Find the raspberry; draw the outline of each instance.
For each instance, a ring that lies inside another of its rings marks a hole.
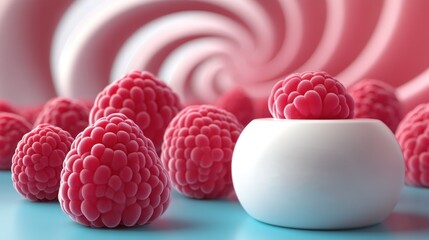
[[[29,122],[33,124],[43,108],[43,105],[35,105],[31,106],[23,106],[18,108],[20,115],[27,119]]]
[[[271,91],[268,102],[268,107],[270,112],[274,118],[299,119],[345,119],[353,117],[353,113],[354,105],[352,97],[346,91],[344,86],[337,80],[325,72],[305,72],[292,74],[281,80],[275,84]]]
[[[24,134],[30,131],[32,126],[26,119],[16,114],[3,112],[0,112],[0,170],[10,170],[12,162],[12,157],[18,142],[20,141]]]
[[[405,165],[405,180],[407,184],[416,186],[429,187],[429,103],[419,105],[409,112],[406,115],[399,124],[396,133],[396,137],[400,145],[404,155]]]
[[[233,90],[228,91],[218,98],[215,105],[235,115],[238,121],[244,126],[248,124],[254,117],[253,103],[250,97],[241,89],[237,87],[232,89]]]
[[[11,113],[18,114],[18,111],[11,105],[6,101],[2,100],[0,100],[0,112],[6,112]]]
[[[73,220],[81,224],[93,227],[104,227],[113,228],[119,226],[129,226],[141,225],[151,222],[164,213],[168,206],[170,201],[171,188],[167,172],[163,167],[161,162],[150,139],[146,138],[140,128],[131,120],[121,113],[115,113],[106,117],[102,117],[93,124],[89,126],[75,138],[64,162],[59,193],[59,201],[64,212],[68,214]]]
[[[18,192],[31,201],[48,201],[57,199],[60,182],[60,175],[64,159],[70,148],[73,139],[68,132],[49,124],[41,124],[23,136],[22,140],[18,144],[12,159],[12,179],[15,187]]]
[[[86,99],[82,99],[80,100],[76,100],[79,102],[90,111],[93,106],[94,102]]]
[[[178,96],[163,82],[150,73],[146,72],[135,71],[126,75],[122,78],[106,87],[102,92],[97,95],[94,105],[90,112],[90,123],[94,123],[98,119],[102,117],[107,116],[112,113],[118,112],[124,114],[138,125],[144,133],[145,136],[152,140],[152,141],[158,153],[160,151],[163,137],[166,128],[171,119],[182,109]]]
[[[402,112],[401,105],[395,93],[395,89],[387,84],[381,81],[373,79],[366,79],[349,88],[348,92],[353,98],[355,102],[354,118],[372,118],[382,120],[380,121],[384,122],[394,133],[402,117]]]
[[[175,189],[184,195],[192,198],[201,199],[206,199],[222,197],[227,195],[233,189],[231,173],[231,165],[232,153],[236,142],[243,128],[234,115],[224,110],[214,106],[204,105],[196,105],[186,107],[172,120],[167,129],[164,138],[161,157],[161,161],[167,169]]]
[[[267,104],[268,100],[268,97],[260,97],[262,98],[257,98],[253,100],[254,114],[254,118],[272,118],[272,116],[269,111]]]
[[[35,121],[34,125],[38,125],[42,123],[48,123],[61,128],[69,132],[73,138],[84,129],[88,126],[88,122],[89,112],[88,108],[79,101],[60,97],[56,97],[48,101],[43,107],[40,113],[37,117]]]

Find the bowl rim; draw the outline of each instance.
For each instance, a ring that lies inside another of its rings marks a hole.
[[[381,123],[385,124],[380,120],[379,119],[367,118],[362,118],[342,119],[290,119],[270,118],[256,118],[258,119],[254,119],[250,122],[256,121],[254,122],[281,122],[302,123],[319,123],[330,124],[334,123],[337,124],[341,123],[346,124],[361,123]]]

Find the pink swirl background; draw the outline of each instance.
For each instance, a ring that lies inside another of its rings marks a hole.
[[[421,0],[350,0],[346,1],[328,0],[290,0],[286,1],[242,0],[196,0],[180,1],[134,0],[74,1],[70,0],[54,1],[35,1],[1,0],[0,5],[0,97],[18,105],[42,104],[55,95],[92,100],[108,83],[117,79],[127,71],[138,69],[150,71],[168,83],[181,97],[185,102],[200,102],[213,103],[222,93],[238,85],[254,98],[267,96],[275,82],[293,72],[312,70],[323,70],[333,75],[347,87],[365,78],[375,78],[393,85],[407,112],[421,102],[429,102],[429,30],[427,26],[429,1]]]

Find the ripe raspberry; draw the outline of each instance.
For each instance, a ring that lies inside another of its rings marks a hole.
[[[349,88],[348,92],[353,98],[355,102],[354,118],[372,118],[382,120],[380,121],[384,122],[394,133],[402,117],[402,112],[401,105],[395,93],[395,89],[387,84],[381,81],[373,79],[366,79]]]
[[[165,134],[161,157],[161,160],[168,171],[175,189],[184,195],[192,198],[203,199],[216,198],[225,196],[233,189],[231,173],[231,165],[232,153],[236,142],[243,128],[234,115],[224,110],[214,106],[204,105],[195,105],[186,107],[172,120],[167,129]]]
[[[12,159],[12,179],[15,187],[18,192],[31,201],[48,201],[57,199],[60,182],[60,175],[64,159],[70,148],[73,139],[68,132],[49,124],[41,124],[23,136],[22,140],[18,144]]]
[[[81,100],[76,100],[79,102],[88,109],[89,112],[93,106],[94,102],[86,99],[79,99]]]
[[[235,115],[238,121],[245,127],[254,117],[254,111],[252,99],[241,89],[237,87],[238,88],[234,88],[220,96],[216,102],[216,106],[217,106]]]
[[[271,112],[270,114],[267,104],[268,100],[268,97],[260,97],[262,98],[257,98],[253,100],[254,112],[254,118],[272,118]]]
[[[20,141],[24,134],[30,131],[32,126],[27,120],[20,116],[12,113],[0,112],[0,170],[10,170],[12,162],[12,157],[18,142]]]
[[[43,107],[40,113],[37,117],[35,121],[34,125],[38,125],[42,123],[48,123],[61,128],[69,132],[73,138],[84,129],[88,126],[89,111],[80,101],[66,98],[57,97],[48,101]]]
[[[141,225],[151,222],[164,213],[169,204],[171,189],[167,171],[163,167],[160,160],[150,139],[146,138],[140,128],[123,114],[115,113],[97,120],[94,124],[89,126],[75,138],[70,150],[66,157],[61,175],[61,182],[59,194],[59,201],[64,212],[68,214],[73,220],[81,224],[93,227],[106,227],[111,228],[119,226],[129,226]]]
[[[17,114],[18,112],[16,108],[11,105],[6,101],[2,100],[0,100],[0,112],[5,112]]]
[[[43,108],[43,105],[35,105],[31,106],[22,106],[18,108],[20,115],[27,119],[29,122],[33,124]]]
[[[353,117],[353,113],[354,105],[352,97],[346,91],[343,85],[337,80],[325,72],[304,72],[289,75],[283,80],[276,83],[272,89],[268,102],[269,111],[274,118],[299,119],[344,119]]]
[[[117,112],[124,114],[138,125],[144,133],[145,136],[152,140],[152,141],[158,153],[160,150],[165,129],[170,121],[182,108],[177,95],[163,82],[150,73],[146,72],[135,71],[126,75],[122,78],[106,87],[96,98],[94,105],[90,112],[90,124],[94,123],[98,119],[107,115]]]
[[[419,105],[409,112],[406,115],[399,124],[396,133],[396,137],[402,149],[404,155],[406,176],[405,177],[406,183],[412,185],[425,187],[429,187],[429,103]]]

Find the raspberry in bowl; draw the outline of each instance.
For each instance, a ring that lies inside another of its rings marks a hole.
[[[348,119],[353,117],[354,105],[353,99],[346,91],[345,87],[336,79],[325,72],[315,72],[309,71],[307,72],[291,74],[284,79],[277,82],[272,89],[268,101],[268,107],[270,112],[274,118],[287,119]]]
[[[248,214],[259,221],[278,226],[307,229],[343,229],[363,227],[379,223],[389,216],[399,199],[404,177],[404,167],[401,149],[392,132],[384,123],[375,119],[353,119],[353,99],[348,95],[340,82],[322,72],[305,72],[291,75],[274,86],[269,99],[269,106],[274,118],[255,119],[244,128],[235,146],[232,161],[232,175],[234,187],[238,200]]]

